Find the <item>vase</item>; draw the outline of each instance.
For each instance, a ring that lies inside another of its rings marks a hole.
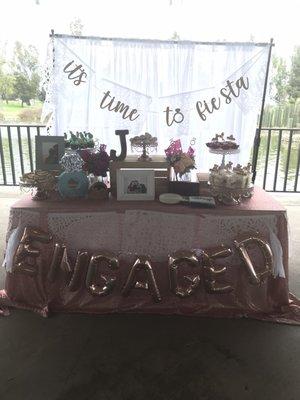
[[[76,150],[70,149],[66,149],[65,153],[62,157],[60,161],[60,164],[63,169],[67,172],[81,171],[83,166],[84,162]]]
[[[89,186],[90,186],[97,182],[98,178],[97,180],[97,175],[96,177],[93,173],[89,173],[87,176],[89,181]]]
[[[91,186],[95,183],[101,183],[106,186],[107,186],[107,178],[105,177],[94,175],[93,173],[89,173],[88,176],[89,182],[89,186]]]
[[[171,166],[169,170],[169,181],[178,181],[178,179],[179,175],[175,172],[174,167]]]
[[[185,182],[191,182],[191,172],[187,172],[181,175],[181,177],[178,173],[178,181]]]
[[[89,181],[90,185],[90,186],[95,183],[98,182],[103,182],[103,178],[99,176],[92,174],[94,173],[89,173],[88,176]]]
[[[175,173],[173,166],[171,169],[170,167],[170,181],[187,182],[191,182],[191,172],[187,172],[181,175],[179,173]]]

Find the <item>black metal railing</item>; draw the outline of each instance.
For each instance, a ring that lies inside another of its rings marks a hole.
[[[0,185],[18,185],[20,176],[25,172],[33,171],[35,164],[35,136],[37,135],[46,134],[46,129],[45,125],[36,124],[34,125],[22,125],[16,124],[12,125],[4,124],[0,124],[0,154],[1,164]]]
[[[255,184],[262,187],[267,191],[282,192],[300,192],[300,181],[299,177],[300,167],[300,129],[278,128],[262,128],[260,134],[260,140],[256,168],[256,177]],[[0,124],[0,160],[1,164],[0,185],[18,185],[20,176],[25,172],[33,171],[35,167],[35,136],[43,135],[47,134],[45,125],[36,124],[34,125],[16,125]]]
[[[292,128],[262,128],[260,134],[260,145],[259,143],[256,171],[256,177],[255,184],[264,188],[265,190],[275,192],[289,192],[300,193],[299,177],[300,157],[300,129]]]

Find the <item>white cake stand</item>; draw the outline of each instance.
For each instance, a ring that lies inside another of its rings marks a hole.
[[[209,184],[212,195],[220,202],[226,205],[235,205],[240,204],[241,200],[251,197],[253,192],[253,186],[252,184],[245,188],[235,188],[220,186]],[[222,155],[222,159],[221,168],[225,168],[225,156],[232,154],[237,154],[241,151],[238,147],[237,149],[230,149],[226,150],[218,149],[209,149],[209,153]]]
[[[223,156],[222,158],[221,167],[224,168],[225,166],[225,156],[228,155],[233,154],[237,154],[241,151],[240,150],[239,148],[235,149],[221,150],[223,149],[215,149],[209,148],[209,152],[213,154],[218,154]]]
[[[236,205],[240,204],[243,199],[247,199],[252,197],[253,192],[254,188],[253,184],[251,184],[247,187],[242,189],[243,188],[229,188],[222,186],[220,186],[209,184],[210,188],[210,191],[213,197],[214,197],[221,203],[222,203],[226,205]]]

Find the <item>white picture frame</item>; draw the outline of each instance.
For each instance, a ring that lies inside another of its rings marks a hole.
[[[131,200],[135,201],[154,200],[155,196],[155,191],[154,170],[150,169],[131,169],[121,169],[117,170],[117,200],[126,201]]]

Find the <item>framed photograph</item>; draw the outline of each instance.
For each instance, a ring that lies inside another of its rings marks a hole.
[[[117,200],[154,200],[155,194],[154,170],[148,169],[118,169],[117,172]]]
[[[59,162],[61,158],[64,154],[64,136],[36,136],[35,139],[36,163],[36,169],[48,171],[51,170],[60,170]]]

